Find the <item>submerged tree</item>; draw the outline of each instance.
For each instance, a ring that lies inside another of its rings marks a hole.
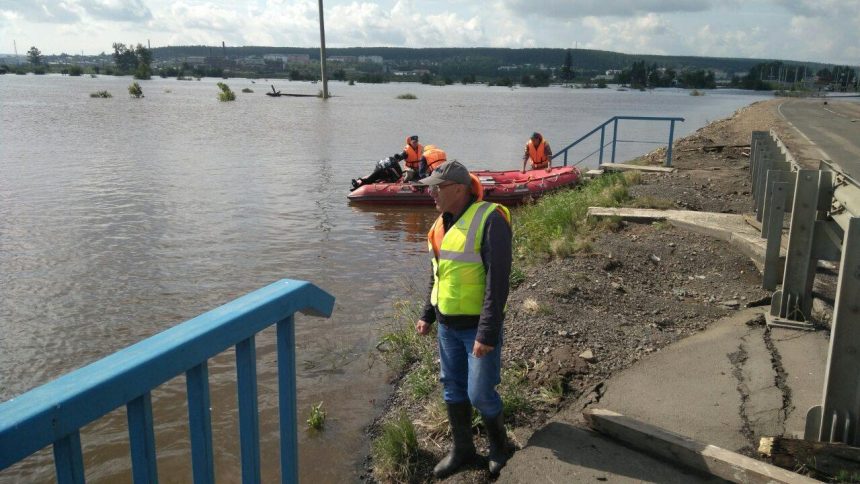
[[[570,82],[574,78],[574,74],[572,68],[572,58],[570,49],[567,49],[564,62],[561,71],[561,79],[566,82]]]
[[[231,101],[235,101],[235,93],[231,90],[227,84],[218,81],[217,85],[221,91],[219,94],[219,100],[223,102]]]
[[[144,97],[141,86],[136,82],[134,82],[128,87],[128,91],[131,96],[135,98],[140,98]]]
[[[27,56],[28,60],[31,64],[35,66],[37,65],[41,65],[42,61],[42,54],[40,50],[35,46],[31,46],[31,48],[27,52]]]

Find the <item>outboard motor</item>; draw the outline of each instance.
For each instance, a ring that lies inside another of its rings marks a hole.
[[[352,186],[351,190],[355,190],[361,186],[378,182],[391,183],[397,182],[402,176],[403,171],[399,164],[400,159],[399,154],[382,159],[376,163],[373,172],[368,176],[352,180]]]

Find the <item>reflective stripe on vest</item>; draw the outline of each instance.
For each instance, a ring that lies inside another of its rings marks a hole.
[[[445,233],[440,245],[438,260],[433,246],[434,234],[443,220],[439,217],[428,235],[428,246],[432,259],[434,275],[434,283],[431,295],[431,303],[444,315],[479,315],[482,309],[486,285],[486,273],[481,256],[482,237],[486,221],[495,209],[500,207],[504,210],[506,219],[510,219],[508,209],[492,203],[477,201],[472,204],[452,227]]]

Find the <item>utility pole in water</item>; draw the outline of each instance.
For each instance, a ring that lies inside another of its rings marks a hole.
[[[322,92],[322,98],[326,100],[329,96],[327,86],[326,65],[325,37],[323,7],[323,0],[318,0],[319,10],[320,35],[321,41],[320,58],[322,83],[323,87]]]

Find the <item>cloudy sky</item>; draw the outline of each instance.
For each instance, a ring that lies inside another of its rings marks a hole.
[[[589,48],[634,53],[772,58],[860,65],[860,0],[487,0],[483,2],[459,0],[324,0],[327,46],[463,47],[476,46],[522,48],[526,47]],[[206,44],[285,46],[316,47],[319,41],[317,0],[0,0],[0,53],[12,53],[15,40],[20,54],[34,44],[46,54],[110,52],[112,42],[145,43],[149,40],[152,46]]]

